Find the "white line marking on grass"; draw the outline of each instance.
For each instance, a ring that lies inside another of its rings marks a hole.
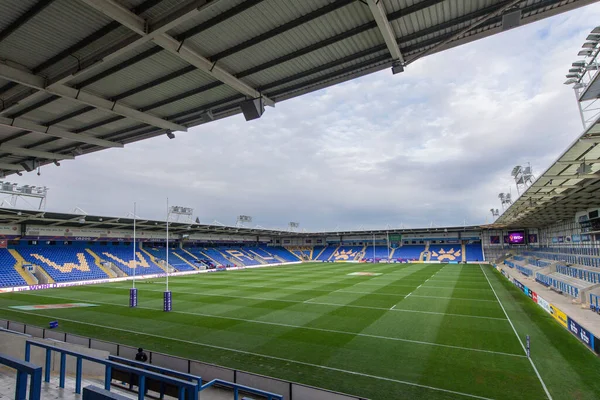
[[[504,307],[487,276],[487,275],[480,263],[479,266],[495,296],[515,334],[521,346],[526,355],[527,353],[526,349],[524,345]],[[548,398],[548,399],[552,400],[552,397],[549,392],[535,365],[531,357],[528,358]]]
[[[495,303],[498,301],[494,300],[481,299],[463,298],[449,297],[435,296],[417,295],[413,295],[414,297],[427,298],[441,299],[458,300],[472,301],[485,302],[491,302]]]
[[[193,312],[179,311],[171,311],[171,313],[200,316],[212,318],[239,321],[260,324],[293,328],[310,330],[351,335],[386,340],[399,341],[425,345],[479,352],[522,358],[527,356],[518,354],[502,352],[451,345],[400,338],[369,334],[357,332],[352,332],[329,329],[312,327],[265,321],[240,318]],[[44,296],[27,293],[34,296],[48,297],[66,300],[79,300],[66,297],[52,296]],[[95,303],[128,308],[126,305],[116,303],[100,302]],[[137,306],[138,309],[157,310],[156,308]]]
[[[339,372],[348,374],[397,383],[412,386],[448,393],[484,400],[493,400],[493,399],[476,395],[430,386],[390,378],[367,374],[359,372],[321,365],[290,359],[242,350],[230,348],[198,342],[180,339],[159,335],[146,333],[103,325],[90,323],[51,316],[46,317],[56,318],[64,321],[76,323],[129,333],[146,336],[153,337],[170,341],[174,341],[221,350],[243,354],[286,362]],[[11,310],[11,311],[45,317],[44,315],[17,310]]]
[[[394,305],[389,309],[392,310],[394,309],[396,305]]]
[[[367,309],[384,310],[390,310],[388,308],[369,306],[364,306],[347,304],[318,302],[312,301],[316,298],[301,301],[280,299],[274,298],[250,297],[246,296],[239,296],[220,294],[215,294],[197,293],[181,291],[171,291],[174,293],[210,297],[220,297],[255,300],[294,303],[298,304],[319,305]],[[403,309],[395,309],[392,311],[440,315],[461,317],[470,318],[484,319],[497,320],[505,320],[505,318],[481,316],[462,314],[443,313],[439,312],[415,310]],[[159,292],[163,292],[163,290],[154,290],[144,289],[144,291]]]

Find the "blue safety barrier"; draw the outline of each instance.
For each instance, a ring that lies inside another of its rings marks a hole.
[[[203,385],[200,377],[191,374],[156,366],[150,364],[132,360],[121,357],[111,355],[108,360],[110,360],[147,370],[164,373],[184,380],[188,380],[198,383],[199,392],[214,385],[223,386],[233,389],[234,393],[234,400],[238,400],[240,391],[245,393],[258,395],[262,397],[265,397],[269,400],[282,400],[283,396],[231,382],[218,379],[209,382]]]
[[[44,377],[45,382],[50,382],[51,358],[53,351],[59,353],[60,359],[59,387],[65,388],[66,364],[66,355],[76,357],[76,381],[75,392],[81,395],[82,367],[82,360],[94,362],[105,366],[105,390],[110,391],[112,371],[113,369],[128,372],[138,376],[138,399],[143,400],[145,391],[146,377],[159,382],[173,385],[178,388],[178,400],[198,400],[198,394],[200,390],[200,385],[199,381],[193,382],[162,374],[148,370],[128,365],[107,359],[103,359],[50,345],[28,340],[26,342],[25,357],[26,361],[30,360],[32,346],[40,347],[46,350]]]
[[[258,395],[267,398],[267,400],[283,400],[283,396],[277,394],[264,391],[250,387],[226,381],[218,379],[215,379],[202,386],[200,390],[204,390],[210,387],[215,385],[220,386],[224,386],[233,389],[234,393],[234,400],[239,400],[239,393],[240,391],[245,393]]]
[[[27,399],[27,384],[28,376],[31,376],[29,395],[29,400],[39,400],[41,395],[41,386],[42,368],[29,362],[29,360],[23,361],[7,355],[0,354],[0,364],[4,365],[17,370],[15,396],[15,400],[23,400]]]

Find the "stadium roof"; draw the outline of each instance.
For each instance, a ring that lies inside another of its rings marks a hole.
[[[396,72],[425,55],[500,32],[505,27],[524,24],[591,3],[596,0],[312,0],[296,1],[274,0],[118,0],[7,0],[0,3],[0,176],[22,171],[30,171],[42,165],[172,132],[240,113],[247,100],[259,99],[268,106],[334,84],[390,67]]]
[[[411,233],[422,233],[446,231],[450,232],[479,230],[479,226],[439,227],[409,229],[405,228],[397,229],[364,230],[352,231],[295,232],[277,229],[240,227],[211,224],[204,224],[184,222],[169,222],[169,231],[175,234],[188,234],[205,233],[226,235],[237,234],[273,236],[341,236],[362,234]],[[0,208],[0,224],[17,224],[68,227],[106,229],[133,229],[133,217],[113,217],[51,212],[39,210],[22,210],[6,208]],[[136,229],[143,231],[165,232],[165,220],[149,220],[138,218],[136,222]]]
[[[572,222],[577,212],[600,206],[600,116],[596,119],[568,149],[503,213],[493,225],[495,227],[539,227],[562,221]]]

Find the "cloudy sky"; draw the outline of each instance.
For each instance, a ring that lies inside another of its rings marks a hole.
[[[202,222],[232,224],[240,213],[253,216],[255,225],[284,228],[289,221],[297,221],[307,230],[400,227],[444,226],[483,223],[490,220],[490,207],[501,208],[496,194],[511,190],[510,170],[516,165],[531,162],[535,172],[543,172],[582,131],[572,89],[563,84],[564,76],[586,37],[600,19],[599,3],[434,55],[410,65],[405,72],[394,76],[387,70],[269,107],[261,119],[247,123],[240,115],[178,133],[175,140],[160,137],[129,145],[124,149],[110,149],[42,169],[42,175],[24,174],[17,182],[50,187],[47,210],[71,212],[76,206],[94,215],[125,216],[137,201],[139,215],[145,218],[165,218],[167,195],[171,204],[193,207]]]

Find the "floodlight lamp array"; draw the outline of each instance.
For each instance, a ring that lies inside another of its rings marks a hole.
[[[580,60],[573,62],[566,75],[567,80],[563,83],[566,85],[574,85],[573,89],[580,89],[586,86],[582,83],[582,79],[589,70],[598,70],[599,65],[596,59],[600,51],[600,26],[593,29],[586,39],[586,41],[582,46],[582,50],[578,51],[578,56],[586,58],[584,60]]]

